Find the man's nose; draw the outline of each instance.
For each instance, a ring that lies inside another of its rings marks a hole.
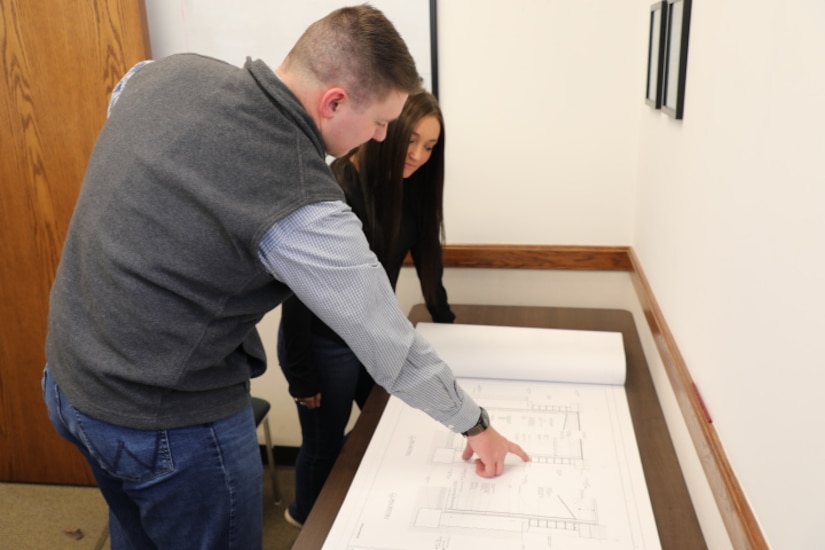
[[[387,127],[385,126],[381,126],[376,129],[376,131],[373,136],[374,140],[379,142],[383,141],[386,137],[387,133]]]

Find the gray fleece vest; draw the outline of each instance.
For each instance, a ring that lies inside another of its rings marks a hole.
[[[263,235],[277,220],[310,203],[344,198],[326,164],[324,147],[317,128],[294,96],[263,62],[248,60],[243,69],[213,59],[187,54],[171,56],[145,66],[129,80],[99,137],[87,169],[51,294],[46,357],[59,387],[78,410],[108,423],[139,429],[174,428],[221,419],[240,411],[248,404],[249,379],[265,370],[266,358],[255,324],[289,295],[288,288],[271,277],[258,259],[258,246]]]

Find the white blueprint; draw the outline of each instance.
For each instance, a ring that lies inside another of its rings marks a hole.
[[[492,423],[502,434],[521,445],[533,459],[528,464],[510,455],[504,474],[491,480],[477,476],[473,464],[460,459],[466,440],[433,421],[430,417],[391,396],[323,550],[343,549],[348,550],[572,549],[651,549],[660,548],[623,387],[614,385],[578,384],[480,378],[461,378],[463,389],[488,410]],[[450,343],[433,343],[438,351]]]

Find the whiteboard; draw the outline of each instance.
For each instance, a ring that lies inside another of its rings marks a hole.
[[[157,59],[174,53],[193,52],[217,58],[238,66],[242,66],[247,56],[265,61],[273,70],[277,68],[304,30],[312,23],[343,5],[354,5],[361,2],[344,3],[340,0],[302,0],[298,2],[282,0],[237,0],[231,3],[224,0],[145,0],[152,54]],[[432,91],[430,20],[430,0],[371,0],[370,4],[382,11],[393,23],[407,44],[427,89]]]

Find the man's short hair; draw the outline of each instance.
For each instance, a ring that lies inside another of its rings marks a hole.
[[[405,43],[393,25],[381,11],[368,4],[337,9],[308,27],[289,53],[285,61],[289,69],[304,72],[325,86],[339,86],[345,89],[352,99],[356,107],[364,108],[376,100],[382,100],[394,89],[411,95],[421,89],[421,80],[412,57]]]

